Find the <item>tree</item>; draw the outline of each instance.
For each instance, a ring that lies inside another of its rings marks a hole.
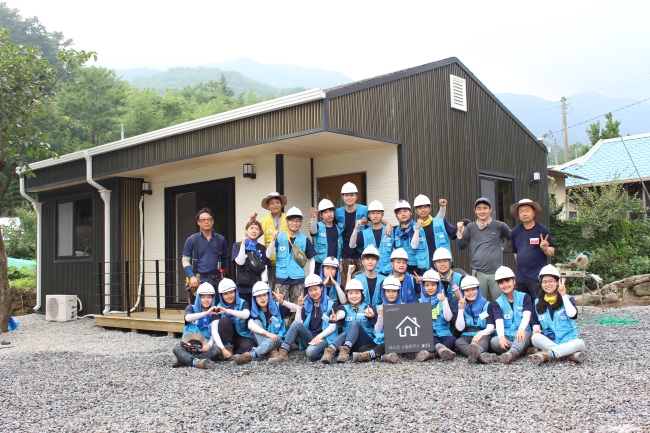
[[[605,128],[601,130],[600,121],[595,122],[590,124],[588,129],[586,131],[592,145],[596,144],[600,139],[616,138],[621,136],[619,132],[619,127],[622,121],[614,121],[613,118],[612,113],[608,113],[605,115],[606,121]]]
[[[9,224],[3,228],[3,238],[5,242],[7,256],[15,258],[33,260],[36,258],[36,237],[37,227],[36,214],[32,208],[23,200],[22,205],[14,209],[15,215],[19,222]]]
[[[34,121],[45,112],[46,106],[62,87],[73,85],[72,74],[96,53],[62,48],[58,54],[59,64],[54,66],[42,56],[39,47],[14,44],[9,39],[9,31],[0,28],[0,97],[0,170],[8,169],[5,177],[0,185],[0,202],[2,201],[19,168],[25,174],[29,173],[28,161],[44,156],[54,156],[48,145],[41,140],[41,132]],[[6,332],[15,290],[8,284],[6,247],[0,230],[0,332]]]

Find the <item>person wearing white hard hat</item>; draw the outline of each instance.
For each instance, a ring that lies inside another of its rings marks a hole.
[[[368,204],[368,217],[371,223],[371,226],[362,227],[362,220],[357,221],[356,229],[351,234],[349,248],[365,248],[372,245],[378,252],[378,263],[376,266],[376,271],[385,276],[389,275],[392,271],[390,263],[390,255],[393,249],[392,227],[388,223],[384,221],[384,207],[379,201],[375,200]]]
[[[217,319],[218,334],[219,338],[214,338],[221,349],[223,358],[230,359],[234,353],[240,354],[250,351],[255,345],[255,341],[247,326],[247,321],[250,315],[250,304],[246,301],[240,298],[234,281],[228,278],[224,278],[219,284],[218,292],[221,299],[216,308],[216,312],[220,315]]]
[[[583,351],[586,347],[585,343],[578,335],[578,328],[575,322],[578,313],[574,298],[567,294],[563,278],[561,278],[558,269],[551,265],[547,265],[541,269],[538,277],[542,285],[542,290],[535,302],[535,313],[538,319],[538,324],[533,325],[532,344],[541,351],[530,356],[531,362],[538,365],[564,358],[577,363],[583,363],[586,357]]]
[[[409,256],[405,249],[401,248],[396,248],[391,254],[391,265],[393,270],[391,275],[399,280],[401,284],[401,291],[402,301],[405,303],[413,303],[417,302],[420,295],[420,285],[421,277],[417,276],[417,278],[412,275],[407,271],[408,267],[408,262]]]
[[[456,239],[457,227],[445,220],[447,200],[442,198],[438,201],[440,208],[438,214],[434,217],[431,216],[432,204],[430,200],[427,196],[421,194],[414,198],[413,207],[418,217],[416,222],[423,228],[426,240],[426,244],[428,252],[428,257],[432,258],[432,253],[438,248],[445,248],[451,251],[451,240]],[[433,268],[433,260],[429,267]]]
[[[336,362],[343,363],[347,362],[351,352],[359,352],[371,350],[377,343],[374,339],[374,326],[376,322],[377,313],[375,308],[368,304],[364,294],[364,288],[360,281],[356,279],[350,279],[345,289],[348,303],[340,306],[339,309],[345,312],[345,316],[342,322],[341,332],[325,350],[321,362],[328,364],[334,362],[337,349],[340,354],[336,358]]]
[[[269,359],[268,364],[279,364],[288,360],[288,354],[293,343],[298,341],[301,348],[306,348],[306,357],[312,361],[319,360],[322,356],[325,349],[338,335],[338,321],[345,316],[344,312],[338,311],[334,308],[334,302],[329,299],[325,293],[322,280],[318,275],[310,274],[305,279],[303,295],[299,298],[295,321],[291,324],[277,355]]]
[[[236,364],[243,364],[262,357],[268,353],[270,358],[277,355],[277,351],[287,333],[285,318],[290,317],[292,313],[297,310],[297,305],[287,302],[279,293],[273,294],[270,289],[267,283],[260,281],[253,286],[253,303],[251,309],[251,314],[248,320],[248,328],[252,333],[257,345],[249,352],[233,355],[233,362]]]
[[[421,362],[438,357],[447,360],[455,358],[456,354],[450,348],[454,347],[456,339],[451,332],[450,323],[453,317],[449,301],[440,282],[440,277],[437,271],[430,269],[423,274],[420,302],[429,304],[431,308],[431,314],[434,337],[434,351],[421,350],[416,356],[416,360]]]
[[[382,301],[381,305],[376,307],[377,317],[374,329],[374,340],[376,344],[372,349],[361,352],[353,352],[352,356],[353,362],[367,362],[375,359],[386,362],[395,363],[399,361],[399,356],[393,352],[386,354],[385,351],[384,328],[383,310],[385,306],[402,304],[401,285],[400,281],[395,276],[387,276],[380,288],[380,297]]]
[[[342,246],[341,253],[341,269],[343,273],[342,277],[343,285],[346,284],[348,278],[353,278],[347,275],[349,265],[354,265],[356,269],[360,269],[360,257],[362,249],[350,247],[350,238],[359,220],[364,227],[367,222],[367,206],[357,203],[358,195],[358,188],[351,182],[347,182],[342,186],[341,195],[344,205],[335,210],[335,221],[337,226],[341,231]]]
[[[555,252],[555,245],[549,229],[535,220],[542,214],[541,205],[529,199],[522,199],[517,203],[513,204],[510,209],[512,216],[519,219],[521,223],[513,228],[511,233],[512,249],[517,265],[516,270],[517,290],[528,293],[534,300],[542,290],[538,278],[539,272],[548,262],[548,257],[552,257]]]
[[[342,247],[342,230],[334,222],[335,205],[328,199],[323,199],[318,204],[318,209],[311,208],[311,220],[309,224],[309,228],[316,254],[315,259],[315,273],[320,273],[320,267],[327,257],[335,257],[340,260]],[[317,216],[320,214],[321,221],[317,223]]]
[[[215,292],[214,288],[209,282],[204,282],[198,287],[194,304],[186,307],[184,318],[185,322],[185,328],[181,339],[181,343],[173,348],[175,358],[172,367],[191,366],[203,368],[215,369],[215,361],[221,354],[221,350],[215,342],[215,336],[218,336],[216,319]]]
[[[366,302],[373,306],[381,304],[380,291],[376,289],[381,286],[381,282],[387,277],[376,272],[376,267],[379,261],[379,251],[374,246],[370,245],[365,248],[361,258],[363,266],[363,272],[355,275],[354,279],[359,280],[364,288],[364,298]],[[353,275],[354,268],[350,266],[349,275]]]
[[[509,267],[501,266],[495,271],[495,279],[502,293],[495,301],[490,304],[491,310],[489,314],[491,320],[487,323],[494,322],[497,335],[492,338],[490,344],[493,352],[502,354],[497,359],[502,363],[507,364],[524,355],[531,342],[531,321],[534,325],[537,320],[533,313],[533,304],[529,295],[515,290],[516,284],[515,274]]]
[[[266,257],[266,247],[257,241],[262,235],[262,227],[259,221],[251,219],[246,225],[245,229],[246,236],[242,237],[240,242],[234,243],[232,249],[233,260],[236,265],[236,282],[238,291],[241,298],[252,304],[252,288],[257,281],[268,281],[268,267],[271,264],[269,258]]]
[[[449,299],[453,313],[456,314],[458,310],[458,302],[461,298],[461,283],[464,277],[461,273],[455,271],[452,267],[452,257],[451,252],[446,248],[442,247],[436,249],[432,257],[433,266],[440,276],[442,284]]]
[[[286,206],[287,202],[287,197],[277,192],[272,192],[262,199],[261,207],[271,212],[260,220],[262,228],[263,238],[263,242],[266,248],[268,248],[274,236],[274,232],[282,232],[287,230],[287,226],[286,215],[282,212],[282,208]],[[276,258],[274,254],[270,259],[271,265],[267,267],[268,271],[267,275],[269,284],[271,288],[275,287],[275,274]],[[251,213],[251,219],[257,219],[257,212]]]
[[[495,362],[497,359],[496,354],[489,352],[491,335],[494,333],[494,324],[488,324],[490,302],[485,299],[482,295],[479,286],[479,282],[474,276],[466,276],[461,283],[461,288],[463,295],[458,304],[459,311],[455,323],[455,328],[461,332],[461,336],[457,338],[455,345],[456,352],[468,358],[470,364]]]
[[[394,249],[402,248],[408,253],[408,272],[414,275],[422,275],[430,266],[430,259],[424,231],[420,224],[412,220],[412,213],[411,206],[406,200],[399,200],[394,207],[394,212],[399,223],[395,229],[394,236]]]
[[[302,212],[297,207],[292,207],[287,212],[286,217],[288,226],[287,230],[279,233],[275,231],[271,243],[267,249],[267,258],[276,255],[276,281],[274,292],[278,292],[286,299],[292,303],[297,304],[302,292],[305,275],[305,266],[308,265],[309,273],[313,273],[315,264],[314,258],[316,254],[312,242],[303,234],[299,232],[303,219]],[[307,263],[299,263],[297,259],[302,261]]]
[[[339,304],[345,304],[347,301],[346,295],[341,286],[341,275],[339,271],[339,262],[336,257],[327,257],[323,262],[321,267],[320,276],[323,282],[327,296],[338,305]]]

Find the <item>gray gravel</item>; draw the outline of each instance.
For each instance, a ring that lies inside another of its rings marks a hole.
[[[469,365],[463,357],[447,363],[439,360],[422,363],[407,359],[397,364],[378,363],[326,365],[308,362],[302,353],[291,353],[289,362],[278,367],[256,362],[241,367],[222,362],[215,371],[190,368],[171,369],[172,349],[178,339],[97,328],[90,319],[64,323],[45,322],[43,315],[20,316],[21,327],[0,337],[12,343],[0,349],[0,430],[17,432],[70,431],[315,431],[349,431],[570,432],[650,432],[648,332],[650,317],[650,307],[632,307],[605,311],[622,318],[631,315],[641,320],[635,326],[605,326],[594,323],[603,310],[587,307],[580,316],[581,337],[588,343],[588,359],[582,366],[564,362],[537,367],[524,358],[511,365]]]

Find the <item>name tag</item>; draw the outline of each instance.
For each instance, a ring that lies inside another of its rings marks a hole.
[[[533,245],[539,245],[540,241],[540,239],[538,238],[530,238],[530,244]]]
[[[286,247],[282,246],[280,246],[279,248],[279,252],[280,251],[284,252],[286,249]]]
[[[486,312],[482,312],[482,313],[478,315],[479,319],[486,319],[488,316],[489,315],[487,311]]]

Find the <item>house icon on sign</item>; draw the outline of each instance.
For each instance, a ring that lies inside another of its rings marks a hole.
[[[417,337],[418,333],[418,329],[416,329],[421,327],[417,324],[417,319],[407,316],[395,327],[398,329],[400,338],[409,337]]]

